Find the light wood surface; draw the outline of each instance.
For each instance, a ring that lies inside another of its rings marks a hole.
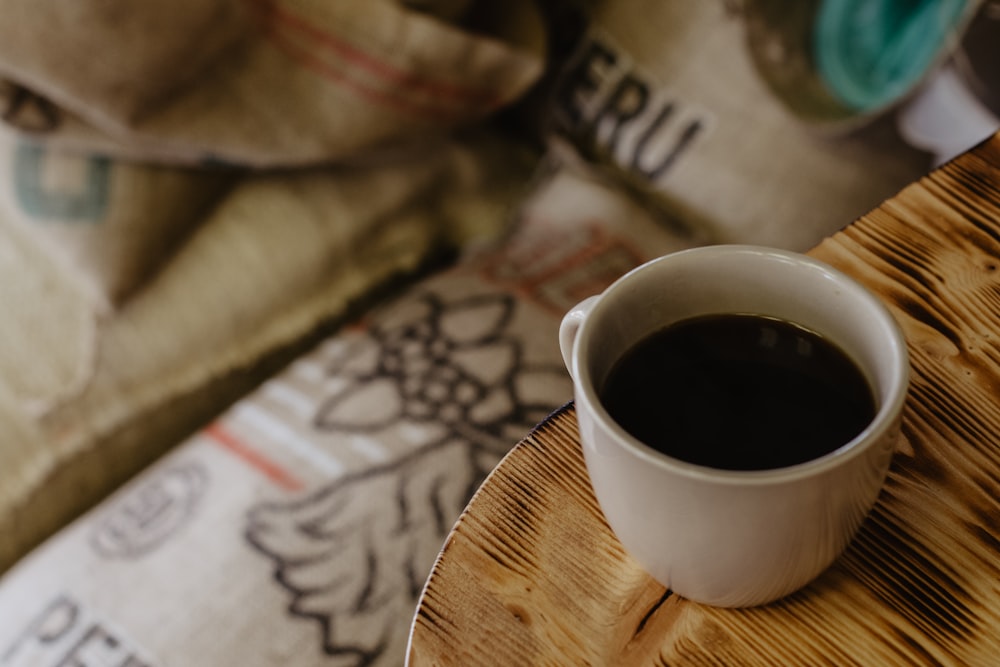
[[[589,485],[571,405],[546,420],[505,458],[478,492],[448,538],[420,601],[412,630],[409,665],[432,665],[1000,665],[1000,135],[912,185],[809,253],[858,278],[888,303],[903,327],[911,354],[912,382],[899,445],[880,501],[845,555],[806,589],[771,605],[743,610],[717,609],[686,601],[655,583],[622,549],[604,521]]]

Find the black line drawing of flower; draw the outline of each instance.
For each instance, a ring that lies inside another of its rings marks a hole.
[[[362,435],[391,441],[404,429],[421,436],[392,461],[334,481],[294,502],[261,504],[251,511],[245,535],[251,545],[272,560],[274,580],[293,596],[287,610],[295,617],[313,619],[321,629],[323,650],[332,665],[356,666],[399,663],[404,652],[408,627],[419,591],[449,529],[479,484],[505,452],[572,393],[561,359],[535,364],[525,363],[523,339],[511,327],[518,305],[515,296],[495,291],[450,300],[428,289],[396,305],[370,326],[363,338],[327,368],[330,376],[342,380],[318,403],[312,426],[325,434]]]

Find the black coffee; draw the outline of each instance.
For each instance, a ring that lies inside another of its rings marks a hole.
[[[780,468],[817,458],[847,443],[872,421],[876,408],[872,392],[863,375],[850,358],[833,343],[814,332],[787,321],[753,315],[729,314],[697,317],[668,326],[639,342],[616,362],[601,389],[601,400],[612,417],[634,437],[670,456],[697,464],[721,469],[752,470]]]

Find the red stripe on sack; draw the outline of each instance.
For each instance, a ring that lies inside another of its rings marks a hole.
[[[332,34],[323,31],[302,18],[280,7],[273,7],[273,16],[317,41],[353,64],[384,78],[393,83],[418,91],[439,96],[449,97],[469,103],[480,104],[492,104],[498,97],[495,92],[487,89],[469,88],[445,81],[433,81],[412,71],[404,70],[379,59]]]
[[[369,99],[401,110],[422,115],[459,115],[464,112],[459,109],[443,109],[436,105],[454,103],[491,109],[498,107],[503,98],[494,91],[460,86],[449,82],[432,80],[411,71],[403,70],[370,54],[317,27],[301,17],[267,0],[246,0],[264,19],[270,29],[268,35],[289,55],[303,64],[319,72],[332,81],[343,84]],[[273,30],[275,24],[280,24],[320,46],[325,51],[338,57],[348,65],[365,71],[393,86],[393,92],[426,95],[431,98],[425,103],[394,96],[364,85],[325,61],[307,48],[293,43],[294,36],[284,36]]]
[[[327,63],[299,45],[277,34],[271,34],[275,45],[298,62],[323,75],[326,79],[339,84],[371,102],[411,115],[439,120],[461,114],[452,110],[440,109],[421,105],[409,100],[392,95],[387,92],[370,87],[350,77],[346,73]]]
[[[204,433],[213,439],[216,443],[237,456],[280,486],[290,491],[297,491],[302,489],[304,485],[302,481],[271,460],[236,437],[216,422],[211,424],[204,429]]]

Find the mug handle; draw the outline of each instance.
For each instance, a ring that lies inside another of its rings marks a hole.
[[[577,334],[585,318],[593,307],[600,295],[595,295],[582,300],[565,314],[561,322],[559,332],[559,343],[564,363],[571,376],[573,375],[572,353]]]

